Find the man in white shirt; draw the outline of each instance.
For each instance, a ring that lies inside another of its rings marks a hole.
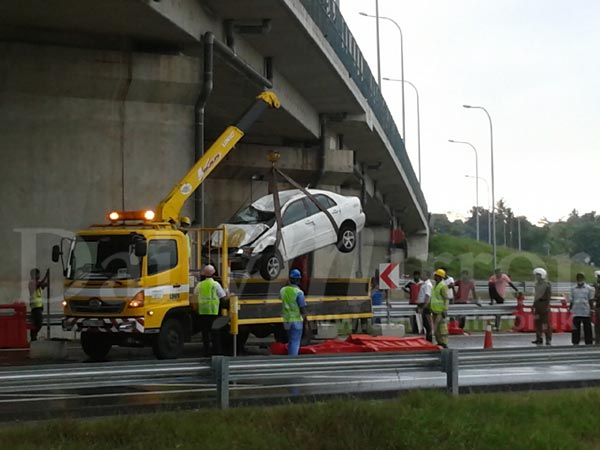
[[[426,339],[430,342],[432,342],[432,329],[430,303],[433,286],[429,278],[429,272],[424,270],[421,276],[422,281],[417,300],[416,318],[419,325],[419,333],[424,327],[426,335]]]

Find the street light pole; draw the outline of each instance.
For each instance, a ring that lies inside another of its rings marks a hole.
[[[488,229],[487,227],[488,232],[487,233],[488,237],[487,241],[491,246],[491,212],[492,208],[490,205],[491,198],[489,184],[485,178],[481,177],[477,177],[477,179],[482,181],[485,183],[486,187],[488,202]],[[476,178],[476,177],[469,175],[465,175],[466,178]]]
[[[480,109],[484,111],[488,117],[490,129],[490,140],[491,162],[491,185],[492,207],[492,236],[493,258],[493,262],[494,268],[496,268],[497,262],[496,228],[495,211],[496,208],[495,203],[495,192],[494,169],[494,161],[493,138],[493,130],[492,121],[491,117],[489,113],[484,107],[480,106],[463,105],[464,108],[473,109]]]
[[[464,141],[458,141],[450,139],[449,140],[450,143],[464,144],[470,146],[473,150],[475,154],[475,164],[476,174],[475,178],[476,182],[476,240],[479,241],[480,239],[479,211],[479,187],[478,158],[478,153],[475,147],[471,143]]]
[[[403,50],[403,34],[401,29],[397,22],[392,19],[388,17],[383,16],[379,16],[378,11],[378,4],[376,0],[376,14],[375,16],[368,14],[364,12],[359,12],[360,15],[367,17],[375,18],[378,25],[380,19],[386,20],[394,24],[398,30],[400,35],[400,46],[401,68],[401,79],[404,80],[404,73]],[[405,142],[406,139],[405,130],[405,99],[404,84],[403,82],[401,87],[402,93],[402,138]],[[378,73],[379,71],[379,32],[377,31],[378,40],[377,41],[378,67]],[[379,74],[379,83],[381,86],[381,78]]]
[[[382,89],[381,78],[381,73],[380,42],[380,37],[379,24],[380,20],[379,13],[379,0],[375,0],[376,18],[376,38],[377,60],[378,83],[380,90]]]
[[[382,79],[389,81],[401,82],[409,84],[414,90],[416,95],[417,115],[417,129],[418,151],[418,176],[419,184],[421,184],[421,145],[420,122],[420,106],[419,93],[415,85],[411,82],[407,80],[395,79],[385,77]]]

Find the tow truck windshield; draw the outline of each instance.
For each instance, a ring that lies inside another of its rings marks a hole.
[[[68,278],[74,280],[104,280],[115,279],[120,280],[140,278],[141,260],[134,255],[134,248],[130,235],[103,235],[101,236],[77,236],[70,258]]]

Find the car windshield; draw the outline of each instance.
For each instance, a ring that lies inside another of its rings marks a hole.
[[[104,235],[100,236],[77,236],[70,258],[68,278],[75,280],[133,279],[140,278],[140,259],[134,255],[134,251],[131,236],[127,235]]]
[[[265,223],[271,221],[275,216],[272,211],[261,211],[250,205],[237,212],[229,222],[229,223],[234,224],[252,224]]]

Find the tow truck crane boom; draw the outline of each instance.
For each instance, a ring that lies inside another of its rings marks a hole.
[[[157,208],[156,221],[160,222],[177,223],[184,203],[244,135],[248,128],[258,119],[267,107],[280,108],[280,103],[276,95],[270,91],[265,91],[258,95],[254,103],[248,108],[235,125],[231,125],[224,131],[204,154],[163,200],[159,204]]]

